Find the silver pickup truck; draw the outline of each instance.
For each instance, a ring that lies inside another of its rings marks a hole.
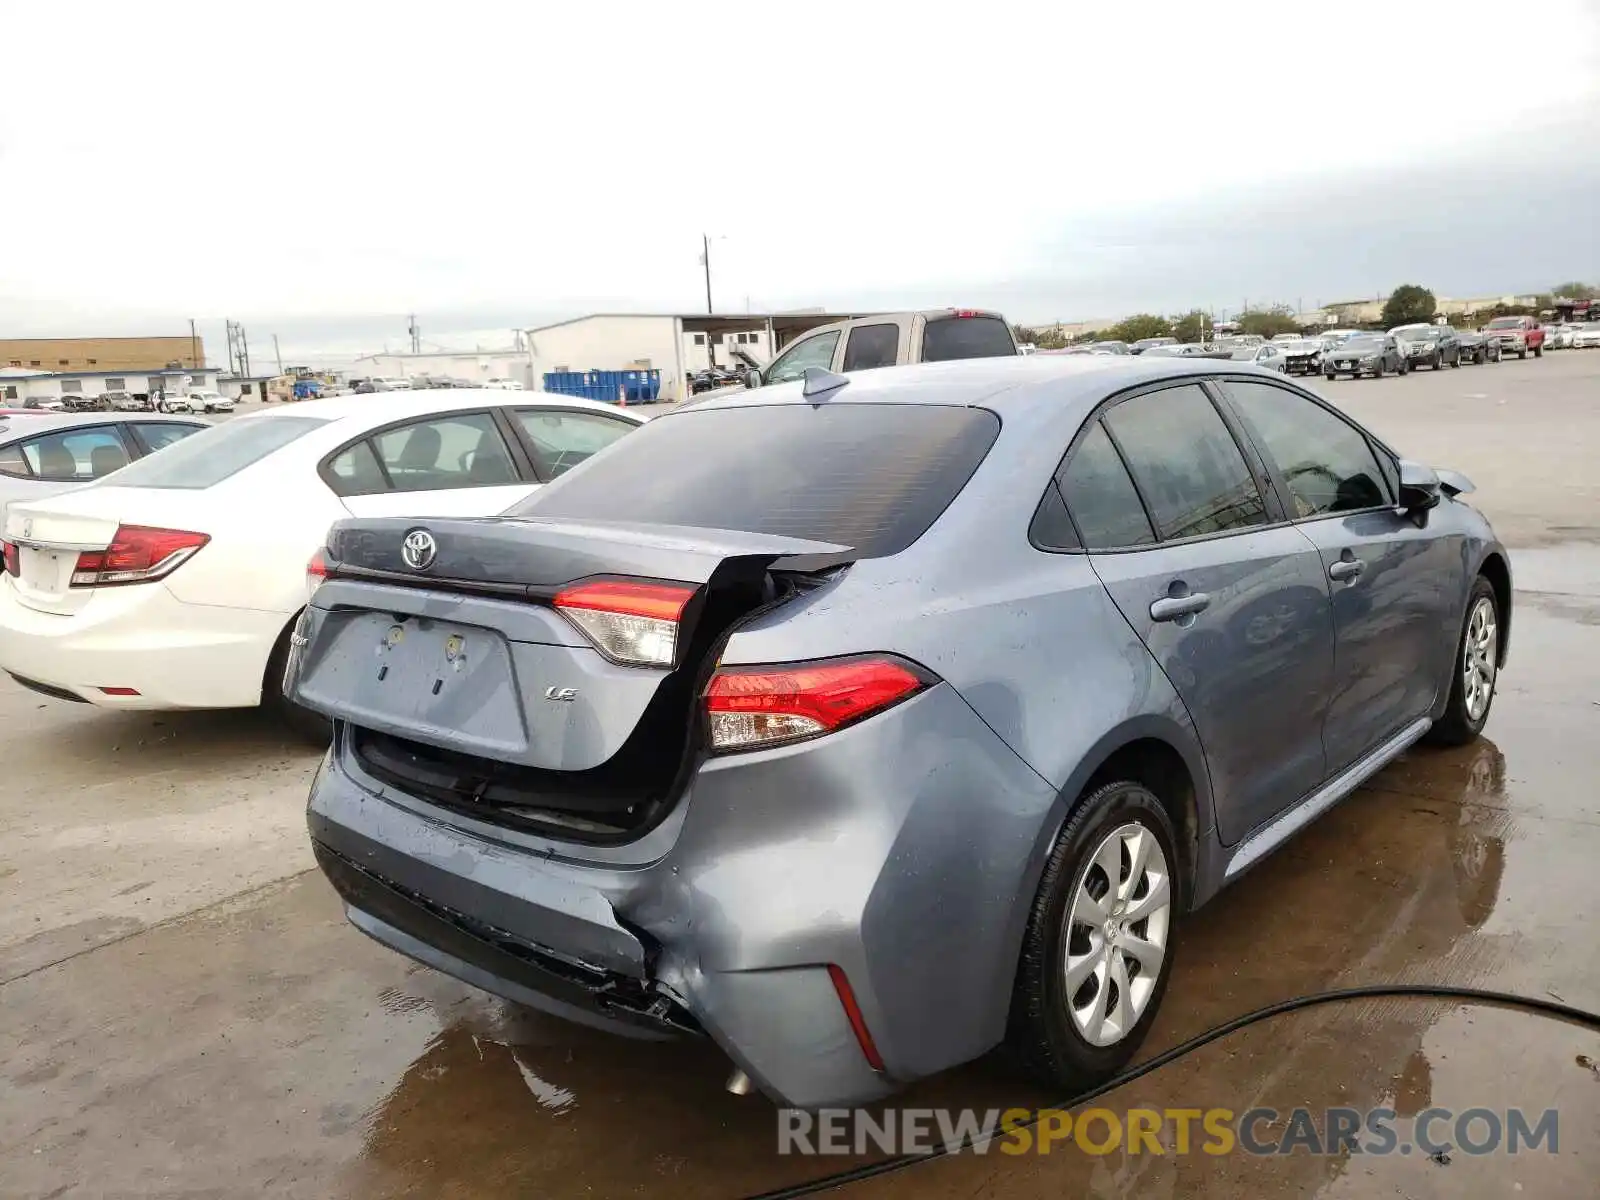
[[[752,365],[746,375],[748,388],[799,380],[808,368],[819,367],[839,373],[912,363],[1019,355],[1019,350],[1011,327],[1000,314],[979,309],[942,309],[868,315],[820,326],[796,339],[765,367]],[[692,404],[740,390],[735,386],[701,393],[686,403]]]

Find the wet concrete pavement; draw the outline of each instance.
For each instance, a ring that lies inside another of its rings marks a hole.
[[[551,1196],[738,1196],[840,1169],[856,1160],[779,1158],[775,1115],[765,1101],[722,1093],[726,1062],[705,1046],[626,1043],[516,1009],[388,953],[354,932],[308,859],[300,812],[314,760],[252,714],[114,715],[57,704],[0,683],[0,895],[0,1195]],[[1465,443],[1448,459],[1428,446],[1426,411],[1466,403],[1453,391],[1531,362],[1326,389],[1415,456],[1488,477],[1484,507],[1520,534],[1512,656],[1484,740],[1459,750],[1415,749],[1181,927],[1176,971],[1146,1056],[1247,1009],[1312,990],[1394,980],[1486,986],[1600,1010],[1600,869],[1600,543],[1569,536],[1596,517],[1590,470],[1553,483],[1535,457],[1517,454],[1523,415],[1496,417],[1496,444]],[[1105,1098],[1107,1108],[1391,1106],[1405,1117],[1430,1106],[1560,1109],[1559,1154],[1428,1157],[1089,1156],[1063,1147],[1047,1157],[963,1156],[858,1187],[860,1196],[1592,1196],[1600,1154],[1600,1077],[1579,1058],[1600,1059],[1600,1035],[1516,1013],[1421,1001],[1376,1001],[1300,1013],[1249,1029]],[[985,1061],[909,1089],[898,1106],[1024,1107],[1053,1099]],[[1535,428],[1575,404],[1562,388],[1582,387],[1596,420],[1600,360],[1550,355],[1520,397]],[[1600,448],[1599,432],[1572,418],[1568,433]]]

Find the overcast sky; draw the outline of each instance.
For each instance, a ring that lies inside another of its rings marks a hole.
[[[1424,4],[1142,3],[1137,5],[826,3],[328,3],[15,3],[0,18],[0,334],[182,333],[198,317],[213,361],[223,358],[222,317],[245,321],[258,360],[278,332],[288,361],[405,342],[405,313],[417,312],[426,342],[451,345],[592,310],[701,310],[700,233],[709,232],[718,309],[993,304],[1024,323],[1279,300],[1310,305],[1420,282],[1442,295],[1498,294],[1600,275],[1600,2]]]

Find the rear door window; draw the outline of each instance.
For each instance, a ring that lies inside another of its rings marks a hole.
[[[120,485],[163,489],[200,490],[214,486],[328,422],[322,418],[275,414],[261,417],[249,417],[206,428],[168,447],[163,453],[144,457],[128,466],[118,480]]]
[[[1096,422],[1079,442],[1057,480],[1064,499],[1081,535],[1084,547],[1091,550],[1138,546],[1153,543],[1155,537],[1138,493],[1118,452],[1100,423]]]
[[[509,510],[526,518],[640,521],[791,536],[850,546],[861,557],[892,555],[906,548],[926,531],[964,487],[999,433],[1000,421],[992,412],[972,408],[853,403],[694,409],[659,417]]]
[[[789,382],[801,378],[806,370],[813,367],[829,370],[840,335],[838,329],[797,342],[776,359],[764,374],[763,383],[770,384]]]
[[[115,426],[108,425],[68,429],[23,441],[21,450],[35,478],[56,482],[85,482],[102,477],[127,465],[130,455]]]
[[[864,370],[894,365],[898,358],[899,326],[893,323],[877,323],[866,325],[858,325],[851,329],[847,340],[843,367],[844,371]]]
[[[23,454],[20,444],[13,443],[5,446],[0,446],[0,473],[20,477],[27,477],[31,475],[31,471],[26,459]]]
[[[149,454],[206,429],[211,426],[196,423],[164,422],[130,422],[127,427],[144,452]]]
[[[451,413],[413,422],[374,435],[370,440],[394,491],[444,490],[513,484],[520,481],[507,447],[492,417],[487,413]]]
[[[329,459],[322,473],[338,497],[351,497],[385,492],[390,490],[388,479],[370,442],[363,439]]]
[[[596,413],[576,412],[551,409],[522,409],[516,411],[515,417],[536,472],[543,481],[556,478],[636,428],[633,423]]]
[[[1206,393],[1198,385],[1186,384],[1137,395],[1109,409],[1103,420],[1121,452],[1154,521],[1157,534],[1163,541],[1236,530],[1268,522],[1263,498],[1232,435]]]
[[[1017,351],[1011,333],[1003,320],[989,316],[959,317],[934,317],[925,322],[922,361],[931,362],[1016,355]]]

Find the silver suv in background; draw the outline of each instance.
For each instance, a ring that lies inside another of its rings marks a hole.
[[[1014,334],[1003,315],[981,309],[942,309],[868,315],[817,327],[794,341],[765,368],[752,368],[747,375],[747,387],[754,388],[799,380],[810,367],[836,372],[851,372],[912,363],[1021,356]],[[735,393],[739,388],[724,388],[706,392],[688,402],[693,404]]]

